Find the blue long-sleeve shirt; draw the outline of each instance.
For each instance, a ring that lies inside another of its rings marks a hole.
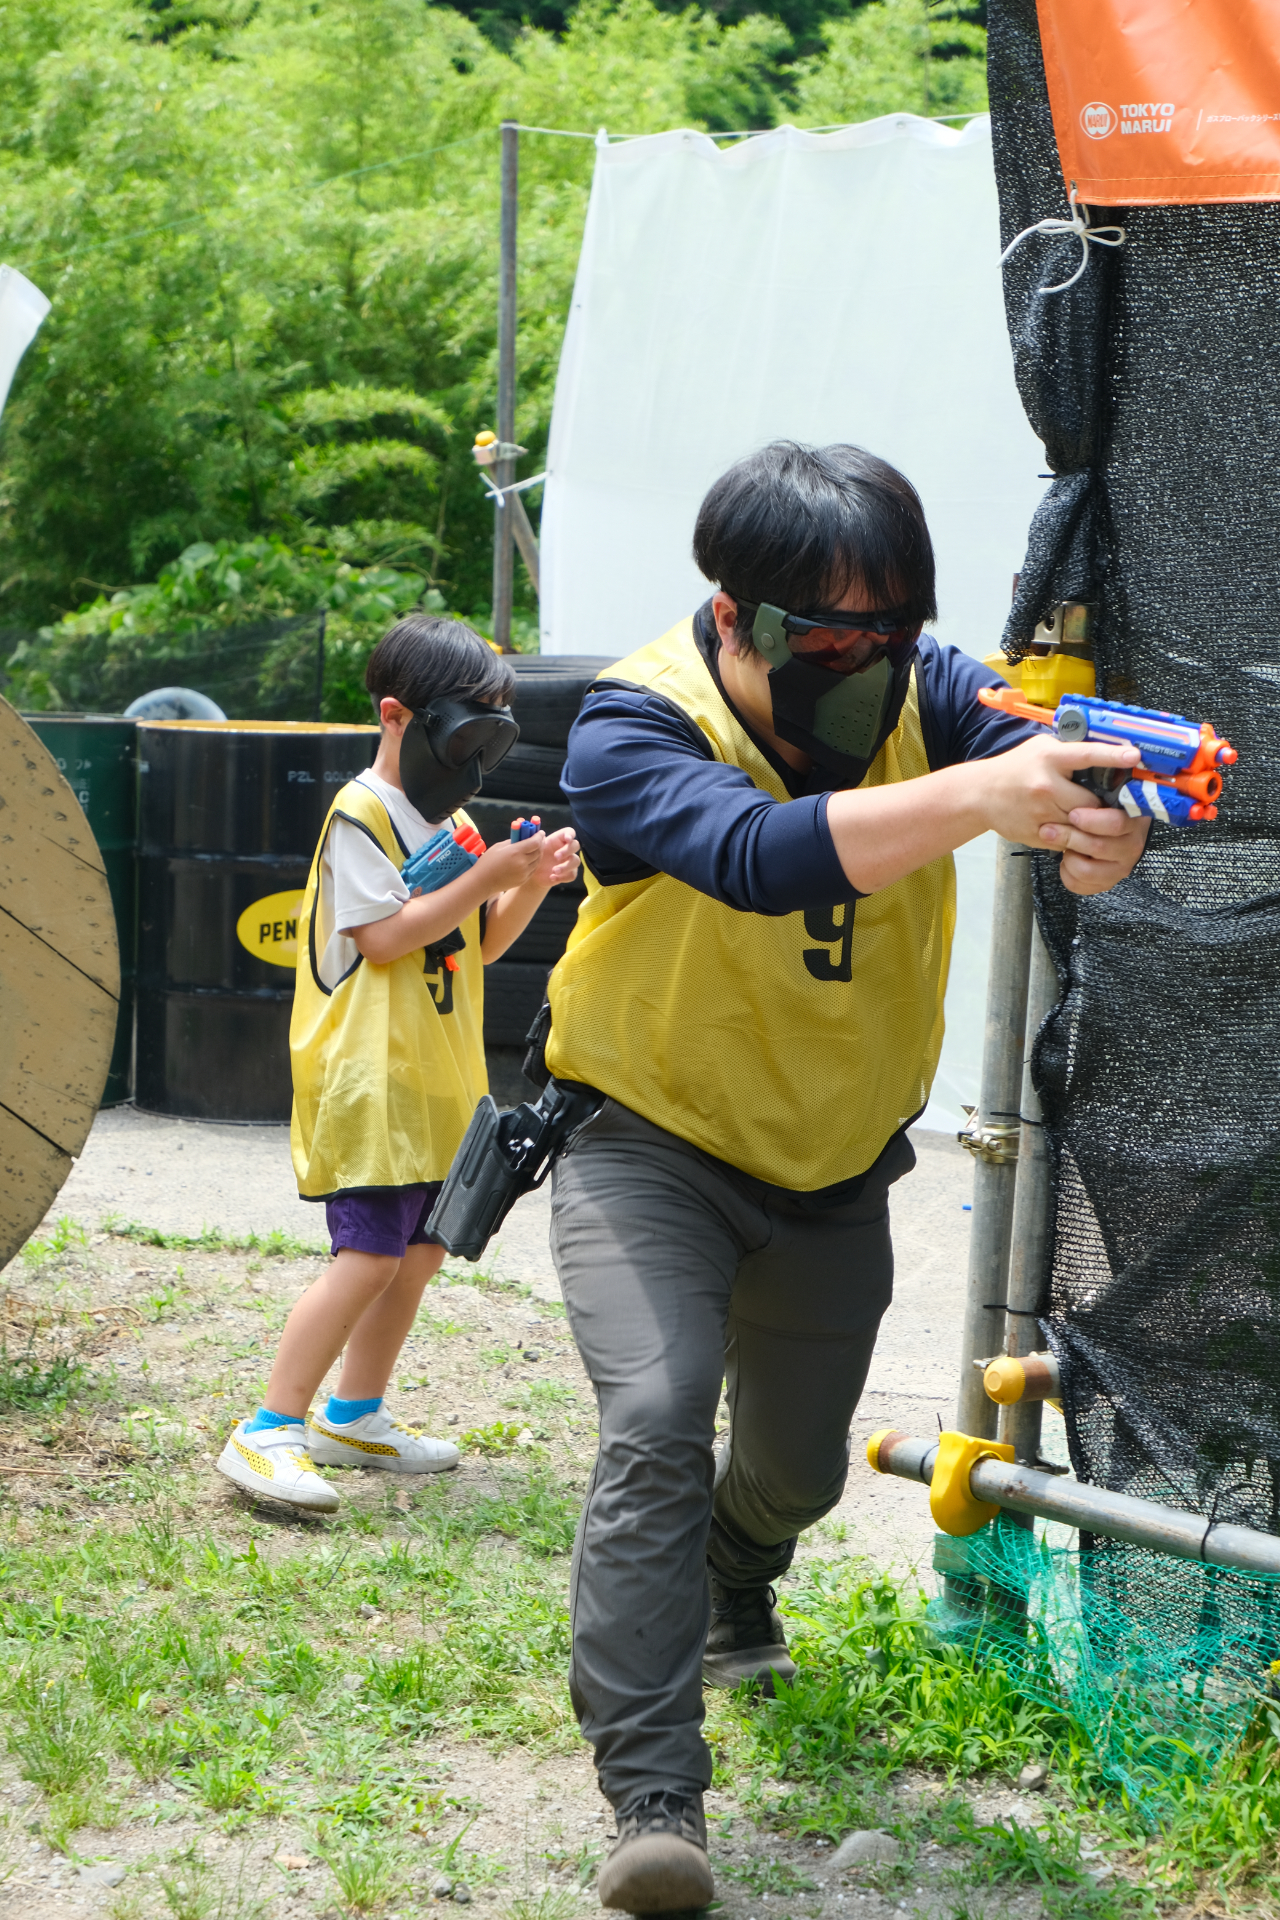
[[[571,731],[563,784],[586,862],[602,885],[620,884],[663,872],[740,911],[775,916],[859,898],[842,870],[827,822],[827,801],[837,782],[820,767],[802,774],[791,768],[734,712],[793,796],[785,805],[757,787],[743,769],[716,761],[700,728],[668,701],[641,689],[605,688],[589,694]],[[1040,732],[1040,728],[981,705],[978,688],[1005,684],[979,661],[926,635],[920,641],[916,662],[921,727],[930,770],[999,754]],[[694,637],[722,696],[726,698],[715,664],[714,628],[706,607],[694,618]]]

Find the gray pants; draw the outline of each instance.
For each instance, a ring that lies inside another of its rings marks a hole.
[[[729,1587],[758,1587],[775,1581],[789,1566],[798,1535],[837,1504],[847,1477],[850,1426],[893,1284],[886,1187],[915,1163],[905,1136],[890,1144],[856,1197],[832,1204],[772,1188],[714,1159],[610,1100],[555,1171],[551,1244],[573,1333],[599,1403],[600,1445],[577,1535],[572,1573],[572,1696],[584,1735],[593,1746],[603,1791],[615,1805],[649,1789],[707,1787],[712,1759],[702,1735],[701,1657],[709,1625],[707,1562]],[[725,1376],[731,1425],[728,1445],[713,1454],[715,1414]]]

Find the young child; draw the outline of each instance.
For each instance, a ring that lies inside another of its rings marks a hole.
[[[523,931],[551,886],[576,877],[578,844],[571,829],[494,845],[464,873],[436,891],[411,897],[399,869],[445,822],[469,827],[462,807],[516,736],[507,704],[516,684],[511,667],[468,628],[456,622],[414,614],[393,625],[370,657],[365,676],[383,731],[372,769],[339,790],[325,822],[300,912],[298,976],[290,1036],[294,1089],[291,1150],[302,1197],[325,1201],[333,1264],[299,1299],[287,1320],[261,1409],[234,1428],[216,1465],[245,1490],[311,1511],[334,1511],[341,1499],[315,1465],[360,1466],[413,1474],[455,1467],[458,1449],[390,1418],[382,1398],[427,1284],[445,1251],[427,1237],[426,1221],[487,1079],[483,1047],[483,965],[497,959]],[[310,1409],[321,1382],[340,1353],[345,1354],[337,1389],[322,1411]]]

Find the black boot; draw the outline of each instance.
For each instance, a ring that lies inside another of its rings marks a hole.
[[[772,1586],[738,1589],[727,1587],[709,1566],[708,1571],[711,1599],[711,1620],[702,1667],[704,1684],[731,1690],[746,1680],[755,1681],[766,1695],[772,1697],[774,1675],[791,1681],[797,1670],[789,1655],[781,1619],[775,1608],[776,1594]]]
[[[601,1905],[635,1915],[695,1910],[705,1907],[713,1897],[714,1888],[707,1856],[706,1832],[701,1793],[672,1789],[644,1794],[616,1808],[618,1840],[597,1878]]]

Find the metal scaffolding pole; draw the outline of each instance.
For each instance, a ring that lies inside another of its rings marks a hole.
[[[1032,1082],[1031,1063],[1033,1044],[1044,1020],[1056,1005],[1060,991],[1058,972],[1037,925],[1032,930],[1020,1112],[1021,1132],[1016,1177],[1007,1297],[1008,1320],[1003,1352],[1018,1359],[1037,1351],[1042,1344],[1037,1315],[1042,1310],[1051,1253],[1050,1243],[1053,1175],[1040,1098]],[[1033,1465],[1039,1459],[1043,1401],[1025,1398],[1000,1410],[999,1438],[1014,1446],[1015,1460]]]
[[[979,1460],[968,1472],[968,1489],[973,1498],[1021,1515],[1045,1517],[1093,1534],[1152,1549],[1171,1556],[1231,1569],[1280,1573],[1280,1537],[1241,1526],[1213,1522],[1200,1515],[1082,1483],[1022,1465],[989,1459]],[[895,1430],[878,1437],[876,1471],[931,1485],[939,1452],[938,1440],[914,1438]]]
[[[512,446],[515,442],[517,230],[518,200],[518,124],[507,120],[501,125],[501,192],[498,333],[498,390],[497,435],[500,445]],[[498,647],[509,651],[513,597],[513,513],[510,506],[514,496],[507,495],[505,504],[494,503],[493,638]],[[495,486],[504,489],[515,482],[515,457],[500,458],[494,468]]]
[[[962,1141],[976,1156],[967,1294],[956,1427],[961,1432],[984,1438],[996,1437],[998,1410],[984,1391],[976,1361],[998,1354],[1004,1344],[1006,1295],[1020,1131],[1019,1113],[1032,924],[1031,861],[1025,850],[998,839],[980,1105]]]

